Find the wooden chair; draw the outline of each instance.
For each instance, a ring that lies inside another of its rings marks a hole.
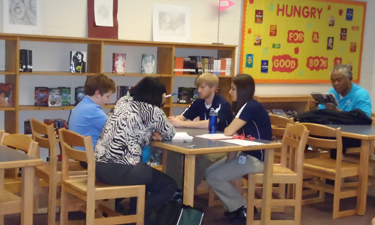
[[[55,224],[56,216],[56,206],[60,206],[60,199],[57,198],[57,189],[60,185],[61,181],[61,162],[57,162],[57,151],[58,141],[56,138],[56,134],[53,125],[47,125],[35,119],[30,119],[30,123],[32,132],[32,136],[35,141],[40,145],[38,146],[49,150],[49,161],[44,163],[42,165],[35,168],[35,176],[41,179],[48,184],[49,189],[48,194],[48,224]],[[87,173],[86,169],[82,168],[78,161],[70,161],[69,166],[72,174],[77,176],[86,175]],[[35,182],[36,187],[34,188],[37,190],[39,189],[39,182]],[[36,200],[36,206],[39,210],[38,200]],[[38,194],[38,190],[36,193]]]
[[[304,173],[317,178],[312,180],[304,182],[304,187],[319,191],[319,196],[317,197],[303,200],[303,204],[310,204],[324,201],[324,196],[325,192],[330,193],[334,195],[333,206],[333,219],[345,216],[354,215],[356,214],[356,209],[340,211],[340,200],[346,198],[357,196],[358,191],[356,187],[344,186],[343,178],[357,176],[359,175],[358,164],[346,162],[342,161],[343,157],[342,152],[342,141],[341,130],[340,128],[336,129],[322,125],[309,123],[304,123],[304,124],[310,132],[307,144],[313,146],[317,147],[320,149],[337,149],[337,159],[323,158],[305,159],[304,164]],[[334,180],[334,185],[329,185],[325,183],[326,179]]]
[[[283,190],[278,193],[280,199],[271,199],[271,206],[294,206],[294,220],[280,220],[282,221],[272,220],[270,224],[281,224],[285,225],[290,224],[296,225],[301,223],[302,190],[303,182],[303,168],[304,152],[309,132],[305,126],[301,124],[287,124],[282,140],[281,155],[281,159],[280,164],[274,164],[273,169],[272,184],[280,184],[279,189]],[[263,173],[258,173],[256,174],[248,174],[248,194],[247,201],[248,205],[247,209],[247,225],[251,225],[254,224],[254,212],[253,210],[254,206],[261,206],[261,199],[255,199],[255,188],[256,184],[263,184]],[[285,199],[285,184],[295,184],[293,199]],[[288,151],[290,156],[295,158],[295,166],[293,170],[287,167],[287,159]]]
[[[5,131],[0,131],[0,145],[6,146],[15,149],[15,151],[20,150],[31,156],[36,156],[38,149],[38,143],[32,140],[29,136],[22,134],[10,134],[3,132]],[[21,213],[21,199],[17,196],[12,193],[11,194],[12,190],[8,192],[0,189],[0,207],[1,211],[0,216],[0,224],[4,224],[4,215],[17,213]],[[4,183],[4,187],[7,187],[6,183],[17,183],[18,187],[21,183],[21,177],[18,176],[18,169],[9,169],[2,172],[0,170],[0,176],[9,175],[5,176]]]
[[[288,123],[293,124],[294,124],[294,122],[293,118],[289,118],[282,116],[271,114],[269,114],[270,119],[271,123],[272,130],[272,134],[275,141],[281,141],[282,138],[285,131],[285,129]],[[281,162],[280,161],[280,157],[281,153],[279,150],[275,150],[274,155],[274,161],[277,163]]]
[[[60,221],[61,225],[66,225],[68,222],[68,209],[69,205],[68,194],[80,199],[86,203],[86,207],[84,210],[86,213],[86,225],[99,224],[115,224],[132,223],[136,222],[139,225],[143,224],[144,216],[145,186],[143,185],[121,186],[110,185],[95,181],[95,159],[91,136],[85,137],[74,132],[61,128],[63,129],[59,129],[60,140],[62,149],[62,180],[61,184],[62,188],[61,193],[61,212]],[[124,216],[115,212],[106,206],[99,204],[98,200],[121,198],[125,198],[126,197],[137,197],[137,214]],[[88,163],[87,177],[79,178],[71,176],[70,171],[69,162],[72,159]],[[105,218],[95,218],[95,207],[106,213],[109,216]],[[78,147],[84,147],[85,151],[75,149],[71,146]]]

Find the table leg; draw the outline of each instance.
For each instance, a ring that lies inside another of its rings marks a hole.
[[[366,202],[368,186],[368,177],[369,157],[370,151],[373,151],[374,145],[373,140],[361,140],[361,150],[359,168],[359,176],[358,189],[357,202],[357,206],[356,210],[358,215],[364,215],[366,210]]]
[[[22,178],[21,199],[21,225],[32,225],[33,223],[33,191],[34,171],[34,167],[26,167],[22,168]]]
[[[186,205],[194,206],[194,192],[195,164],[195,155],[185,155],[184,174],[184,182],[183,199],[183,203]]]
[[[270,224],[271,216],[271,210],[272,188],[272,182],[273,170],[274,154],[274,150],[272,149],[268,149],[270,150],[265,150],[265,154],[263,178],[263,185],[262,202],[261,221],[261,225],[265,225]]]

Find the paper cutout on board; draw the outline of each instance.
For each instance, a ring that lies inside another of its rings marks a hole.
[[[324,70],[328,69],[328,58],[315,56],[316,57],[308,57],[307,60],[307,69],[308,67],[311,71],[315,70],[318,71],[320,70]]]
[[[341,28],[340,39],[341,40],[346,41],[347,35],[347,28]]]
[[[357,43],[355,42],[351,42],[350,47],[350,52],[355,53],[356,51]]]
[[[334,60],[334,66],[339,65],[337,64],[342,64],[342,58],[340,57],[335,57]]]
[[[280,49],[281,48],[281,44],[279,43],[273,43],[272,46],[272,48],[276,49]]]
[[[352,26],[352,30],[355,31],[359,31],[359,26]]]
[[[344,54],[344,47],[342,46],[340,46],[340,53],[343,54]]]
[[[297,48],[294,48],[294,52],[295,54],[299,54],[299,47],[295,47]]]
[[[249,35],[250,33],[251,35],[252,29],[249,28],[247,32]]]
[[[315,43],[319,43],[319,32],[313,32],[312,37],[312,42]]]
[[[293,58],[289,55],[279,55],[277,56],[273,56],[272,59],[272,71],[275,72],[291,73],[292,72],[296,69],[298,68],[298,60],[297,58]]]
[[[274,9],[274,4],[272,3],[271,2],[269,10],[272,12]]]
[[[328,5],[328,10],[331,10],[331,5]]]
[[[329,26],[334,26],[335,22],[335,18],[334,17],[330,17],[332,18],[329,18]]]
[[[270,25],[270,36],[277,36],[277,25]]]
[[[264,23],[263,22],[263,10],[255,10],[255,23],[260,24]]]
[[[327,40],[327,50],[332,50],[334,45],[334,37],[328,37]]]
[[[288,33],[287,42],[290,43],[303,43],[304,41],[304,33],[303,31],[293,30],[289,30]]]
[[[246,54],[246,68],[253,68],[254,55],[252,54]]]
[[[346,17],[347,22],[348,21],[352,21],[353,20],[353,16],[354,12],[352,8],[348,8],[347,10]]]
[[[302,70],[299,71],[299,75],[301,78],[304,74],[304,71]]]
[[[312,29],[312,23],[308,22],[310,23],[307,23],[307,29]]]
[[[343,10],[341,8],[339,11],[339,16],[342,16],[343,14]]]
[[[268,47],[265,47],[263,50],[264,55],[267,55],[268,53]]]
[[[268,66],[269,68],[268,60],[261,60],[261,73],[268,73]]]
[[[260,35],[256,35],[255,37],[254,44],[256,46],[261,46],[262,40],[261,36]]]

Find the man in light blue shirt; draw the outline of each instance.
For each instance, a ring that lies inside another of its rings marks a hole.
[[[367,91],[358,85],[352,83],[352,73],[350,70],[349,66],[339,64],[334,67],[330,75],[332,87],[328,92],[334,94],[338,102],[338,108],[331,104],[319,105],[318,108],[321,109],[331,109],[339,111],[351,111],[355,109],[359,109],[363,111],[367,116],[371,117],[372,108],[370,96]]]
[[[90,76],[86,79],[84,90],[86,95],[77,105],[72,111],[70,116],[69,123],[69,129],[84,136],[91,136],[94,150],[102,129],[107,119],[107,114],[103,111],[102,107],[109,101],[110,97],[116,90],[115,82],[112,79],[105,75],[97,75],[95,76]]]

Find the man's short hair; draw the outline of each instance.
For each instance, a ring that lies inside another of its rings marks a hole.
[[[347,65],[339,64],[335,66],[334,67],[331,72],[330,75],[331,77],[332,72],[335,72],[342,71],[349,80],[351,81],[353,77],[352,72],[350,69],[351,68]]]
[[[203,73],[203,74],[197,77],[195,81],[195,85],[197,88],[203,83],[207,84],[210,87],[216,86],[217,88],[219,85],[219,79],[217,75],[210,73]]]
[[[101,95],[103,95],[109,92],[110,91],[114,94],[116,90],[116,86],[114,81],[106,75],[100,74],[101,75],[90,76],[87,78],[85,83],[84,90],[85,94],[89,96],[93,96],[94,95],[96,90],[99,90]]]

